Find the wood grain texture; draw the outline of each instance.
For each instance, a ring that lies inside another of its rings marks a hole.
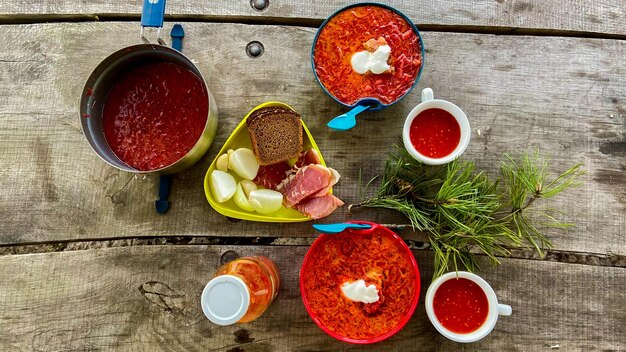
[[[468,1],[460,0],[444,1],[430,0],[417,3],[409,0],[392,0],[384,2],[398,8],[419,25],[468,26],[504,28],[591,32],[623,35],[626,34],[626,9],[619,0],[586,1],[582,0],[545,1],[537,0],[488,0]],[[176,16],[236,21],[241,19],[272,20],[291,20],[296,22],[319,23],[337,10],[355,2],[347,0],[297,1],[271,0],[266,10],[258,12],[252,8],[249,0],[230,0],[212,1],[195,0],[191,1],[171,1],[167,3],[166,14]],[[0,20],[8,21],[20,17],[27,21],[40,17],[61,18],[74,15],[85,19],[133,14],[137,16],[141,13],[141,1],[114,0],[110,1],[97,0],[76,2],[57,0],[40,1],[36,0],[5,0],[0,5]]]
[[[133,247],[0,257],[0,349],[7,351],[67,351],[71,350],[166,351],[336,351],[353,350],[354,346],[336,341],[322,332],[307,315],[299,294],[298,272],[307,247],[137,246]],[[500,318],[493,333],[483,340],[466,346],[448,341],[438,334],[427,319],[423,303],[426,288],[432,274],[432,253],[420,251],[414,253],[420,266],[422,281],[421,297],[416,311],[407,326],[396,335],[383,343],[358,349],[369,351],[462,351],[467,350],[494,351],[545,351],[558,344],[561,351],[623,351],[626,347],[626,311],[623,303],[626,299],[626,269],[611,268],[520,260],[506,260],[496,269],[487,267],[480,273],[494,288],[500,301],[512,305],[514,315]],[[265,255],[276,261],[282,276],[278,298],[264,315],[252,323],[221,327],[212,324],[203,316],[199,303],[200,293],[218,265],[220,254],[229,249],[235,250],[241,255]]]
[[[77,23],[0,26],[0,82],[0,188],[0,244],[144,236],[252,236],[307,237],[313,234],[308,223],[289,225],[242,222],[232,223],[211,209],[203,194],[203,178],[209,164],[230,132],[251,107],[268,100],[284,101],[300,112],[315,137],[329,165],[337,169],[343,177],[334,191],[349,204],[359,202],[359,172],[366,181],[381,172],[387,150],[400,134],[405,116],[419,101],[419,89],[433,87],[436,97],[452,100],[468,114],[473,128],[472,140],[464,157],[477,162],[478,166],[495,175],[502,152],[519,152],[535,147],[552,160],[554,172],[562,171],[577,162],[584,162],[588,173],[581,188],[542,203],[569,213],[564,219],[579,224],[566,235],[549,231],[557,250],[625,254],[626,204],[626,90],[624,90],[626,42],[609,40],[440,33],[425,33],[426,65],[417,89],[401,102],[381,112],[363,114],[357,128],[343,134],[327,130],[324,122],[344,111],[318,87],[310,70],[309,52],[314,29],[296,27],[193,23],[185,24],[184,52],[197,63],[216,99],[220,111],[218,137],[205,157],[197,165],[174,177],[170,212],[162,217],[153,208],[157,190],[156,179],[119,172],[104,164],[90,149],[79,130],[77,106],[83,83],[96,65],[113,51],[138,42],[134,25],[126,23]],[[349,215],[345,206],[326,221],[342,221],[349,218],[389,223],[406,221],[395,213],[362,209]],[[257,60],[247,56],[244,48],[252,39],[264,43],[265,53]]]

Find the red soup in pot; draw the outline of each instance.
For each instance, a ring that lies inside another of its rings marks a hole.
[[[416,306],[419,293],[419,274],[411,253],[399,237],[394,237],[388,230],[377,228],[370,234],[362,235],[357,232],[345,231],[340,234],[319,238],[310,249],[301,272],[301,289],[305,303],[310,314],[325,331],[348,339],[372,342],[372,340],[400,329],[410,316]],[[352,300],[345,296],[341,285],[363,279],[367,285],[375,285],[378,290],[379,301],[372,303],[365,303]]]
[[[434,312],[441,325],[450,331],[456,333],[469,333],[475,331],[480,328],[487,318],[489,310],[489,306],[487,296],[479,285],[469,279],[461,278],[453,278],[442,283],[435,293],[433,301],[433,306]]]
[[[412,86],[422,65],[421,48],[418,36],[409,23],[399,14],[384,7],[373,5],[362,5],[348,8],[332,17],[320,31],[314,47],[314,66],[318,78],[327,91],[344,104],[351,105],[363,98],[375,98],[386,104],[392,103],[404,95]],[[366,73],[360,75],[352,68],[351,59],[353,54],[367,50],[371,51],[384,42],[392,49],[387,62],[391,69],[381,74]]]
[[[411,142],[417,151],[424,156],[432,158],[441,158],[450,154],[456,149],[459,144],[461,136],[461,128],[455,117],[448,112],[442,109],[431,108],[423,111],[417,115],[411,124],[409,134]]]
[[[152,62],[136,67],[122,76],[120,80],[113,85],[109,93],[103,109],[103,127],[105,137],[109,145],[118,158],[130,166],[142,171],[156,170],[175,163],[190,151],[203,133],[208,115],[208,94],[202,79],[189,70],[173,63],[161,62]]]

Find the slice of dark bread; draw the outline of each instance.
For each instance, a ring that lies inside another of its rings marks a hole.
[[[247,118],[247,125],[251,141],[253,151],[257,158],[260,165],[269,165],[284,161],[298,156],[302,149],[303,137],[303,132],[300,115],[289,109],[278,107],[267,107],[255,111]]]

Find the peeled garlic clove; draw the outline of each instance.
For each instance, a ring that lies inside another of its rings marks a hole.
[[[230,154],[229,159],[229,167],[242,178],[248,180],[253,180],[256,176],[259,169],[259,164],[252,150],[245,148],[239,148]]]
[[[227,172],[228,170],[228,168],[229,158],[227,154],[224,154],[219,157],[218,158],[216,162],[216,168],[221,171],[223,172]]]
[[[279,210],[282,205],[283,195],[279,192],[273,190],[265,189],[257,190],[251,192],[249,197],[249,201],[253,209],[259,213],[264,214],[270,214],[275,212]]]
[[[236,182],[233,176],[225,172],[219,170],[215,170],[211,173],[210,180],[210,185],[211,191],[214,197],[218,202],[222,203],[229,200],[234,194],[236,190]]]
[[[254,209],[251,205],[242,187],[242,186],[243,181],[238,184],[237,185],[236,190],[234,194],[233,199],[236,205],[242,209],[248,211],[254,211]]]
[[[258,187],[253,181],[247,180],[242,180],[240,183],[244,193],[245,193],[246,197],[249,197],[251,192],[258,189]]]

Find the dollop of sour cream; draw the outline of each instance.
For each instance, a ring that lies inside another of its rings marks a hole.
[[[391,52],[391,47],[387,45],[381,45],[374,52],[366,51],[362,51],[354,53],[351,58],[351,64],[354,71],[360,74],[364,74],[370,71],[375,74],[380,74],[388,71],[390,67],[387,62]]]
[[[366,286],[365,281],[361,279],[353,282],[347,282],[342,285],[341,289],[344,295],[349,299],[353,301],[367,303],[373,303],[378,301],[379,299],[378,291],[374,284]]]

